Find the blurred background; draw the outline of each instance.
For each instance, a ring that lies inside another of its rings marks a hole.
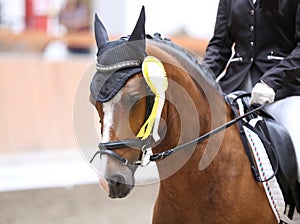
[[[142,5],[146,7],[146,32],[150,34],[157,32],[185,48],[200,60],[204,53],[208,40],[212,36],[218,1],[214,0],[209,1],[187,0],[183,1],[159,0],[27,0],[0,0],[0,224],[68,223],[150,223],[154,203],[158,187],[157,181],[149,181],[144,185],[137,186],[128,198],[120,200],[109,200],[97,183],[97,173],[89,166],[81,155],[74,130],[73,119],[74,102],[82,78],[95,61],[95,45],[93,29],[94,14],[98,13],[109,33],[111,39],[116,39],[124,35],[130,34],[136,22]],[[149,177],[142,174],[144,178],[153,178],[150,172]],[[84,109],[81,116],[85,116]]]

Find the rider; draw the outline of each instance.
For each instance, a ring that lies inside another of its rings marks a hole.
[[[227,94],[237,90],[243,90],[248,92],[252,92],[251,103],[265,104],[270,103],[266,107],[267,111],[279,122],[289,130],[296,152],[298,164],[298,180],[300,183],[300,117],[298,113],[300,112],[300,0],[219,0],[219,4],[215,26],[214,34],[208,45],[203,62],[217,75],[223,91]],[[232,56],[232,49],[234,49],[234,53]]]

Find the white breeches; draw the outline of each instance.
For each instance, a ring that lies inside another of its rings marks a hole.
[[[295,148],[298,166],[298,180],[300,183],[300,96],[292,96],[275,102],[269,105],[266,105],[266,111],[270,113],[274,118],[274,119],[280,123],[288,130],[293,143]]]

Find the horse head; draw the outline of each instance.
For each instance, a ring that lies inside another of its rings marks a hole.
[[[165,149],[170,149],[189,140],[193,139],[208,131],[211,125],[207,115],[211,114],[208,98],[212,97],[215,105],[221,98],[218,92],[210,83],[214,82],[212,78],[205,77],[201,68],[183,49],[166,40],[162,39],[157,35],[152,38],[145,35],[145,12],[143,7],[135,27],[131,35],[109,42],[107,32],[104,26],[96,15],[95,22],[95,33],[98,50],[97,55],[97,71],[91,83],[91,98],[98,112],[100,118],[102,139],[99,145],[99,150],[95,155],[100,154],[101,163],[100,173],[104,176],[99,179],[111,198],[119,198],[127,196],[135,184],[134,175],[138,165],[144,165],[152,161],[160,161],[158,166],[160,179],[166,178],[173,174],[187,162],[194,150],[178,153],[169,160],[161,160],[173,153]],[[157,74],[167,72],[167,82],[168,88],[165,92],[165,97],[157,97],[161,89],[165,87],[160,83],[165,83],[164,74]],[[152,114],[154,108],[160,108],[160,113]],[[158,98],[164,98],[163,104],[158,103]],[[150,155],[151,147],[157,154]],[[152,117],[156,117],[154,122],[150,125]],[[149,69],[145,69],[147,64],[152,64]],[[195,148],[197,144],[193,144],[191,148]],[[153,61],[148,62],[149,57]],[[151,84],[151,78],[155,88]],[[217,93],[217,98],[213,97]],[[151,74],[147,77],[146,73]]]
[[[144,144],[141,140],[135,137],[143,124],[147,115],[147,104],[149,104],[149,100],[147,96],[147,89],[146,84],[141,74],[142,69],[141,65],[146,55],[145,50],[145,13],[143,7],[136,25],[130,36],[120,38],[119,40],[109,41],[107,32],[103,24],[97,16],[95,18],[95,36],[98,49],[97,56],[97,71],[91,83],[91,96],[100,118],[101,128],[101,141],[99,154],[101,158],[101,165],[100,172],[104,176],[100,177],[100,182],[108,192],[111,198],[121,198],[127,196],[134,186],[134,174],[141,156],[141,152],[140,147]]]

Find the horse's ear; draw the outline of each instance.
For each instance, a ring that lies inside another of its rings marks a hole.
[[[138,20],[134,29],[128,41],[131,42],[129,41],[145,40],[145,9],[143,5],[138,19]]]
[[[96,41],[98,49],[102,47],[104,45],[109,41],[108,36],[108,34],[103,24],[100,20],[97,14],[95,14],[94,28],[95,36]]]

